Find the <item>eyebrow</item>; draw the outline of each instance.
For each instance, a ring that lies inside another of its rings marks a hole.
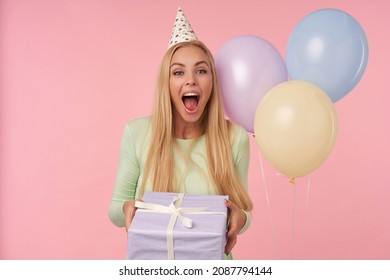
[[[195,66],[197,66],[201,64],[205,64],[209,67],[210,67],[208,63],[207,62],[202,60],[203,61],[200,61],[196,63],[195,62]],[[181,63],[174,63],[172,64],[171,64],[170,68],[172,68],[174,66],[178,66],[185,67],[185,65]]]

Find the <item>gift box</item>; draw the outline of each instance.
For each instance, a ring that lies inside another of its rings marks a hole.
[[[229,197],[221,195],[203,195],[155,192],[146,192],[142,198],[143,202],[136,202],[137,210],[130,227],[128,231],[128,258],[141,260],[176,259],[186,260],[195,259],[203,260],[220,259],[224,259],[224,250],[226,239],[227,213],[227,209],[223,201]]]

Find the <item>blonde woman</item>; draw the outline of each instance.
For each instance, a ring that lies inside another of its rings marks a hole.
[[[213,56],[204,44],[195,38],[184,42],[175,42],[167,51],[162,61],[157,84],[154,109],[152,116],[135,119],[128,122],[123,133],[120,150],[120,156],[115,186],[109,209],[109,217],[115,225],[128,229],[135,213],[135,200],[142,198],[144,191],[173,192],[181,192],[195,194],[221,194],[230,196],[225,203],[229,211],[229,222],[225,250],[226,258],[231,258],[230,252],[236,243],[238,233],[245,231],[249,227],[252,204],[247,192],[247,178],[249,159],[249,140],[245,130],[225,119],[222,102],[217,80]]]

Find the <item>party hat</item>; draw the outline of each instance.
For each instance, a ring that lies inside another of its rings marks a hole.
[[[172,30],[171,39],[169,43],[168,48],[178,43],[183,42],[194,40],[198,40],[189,22],[185,16],[181,8],[179,6],[176,16],[175,23]]]

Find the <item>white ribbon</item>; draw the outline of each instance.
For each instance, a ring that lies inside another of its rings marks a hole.
[[[171,217],[166,231],[167,235],[167,244],[168,260],[174,260],[173,230],[177,220],[179,220],[184,226],[188,228],[192,228],[192,220],[189,218],[182,215],[183,214],[221,214],[227,216],[225,212],[204,212],[208,207],[202,207],[184,208],[180,207],[184,197],[184,193],[180,193],[178,196],[173,199],[169,206],[166,206],[158,204],[141,202],[136,200],[135,207],[139,208],[136,211],[145,212],[166,213],[171,214]]]

